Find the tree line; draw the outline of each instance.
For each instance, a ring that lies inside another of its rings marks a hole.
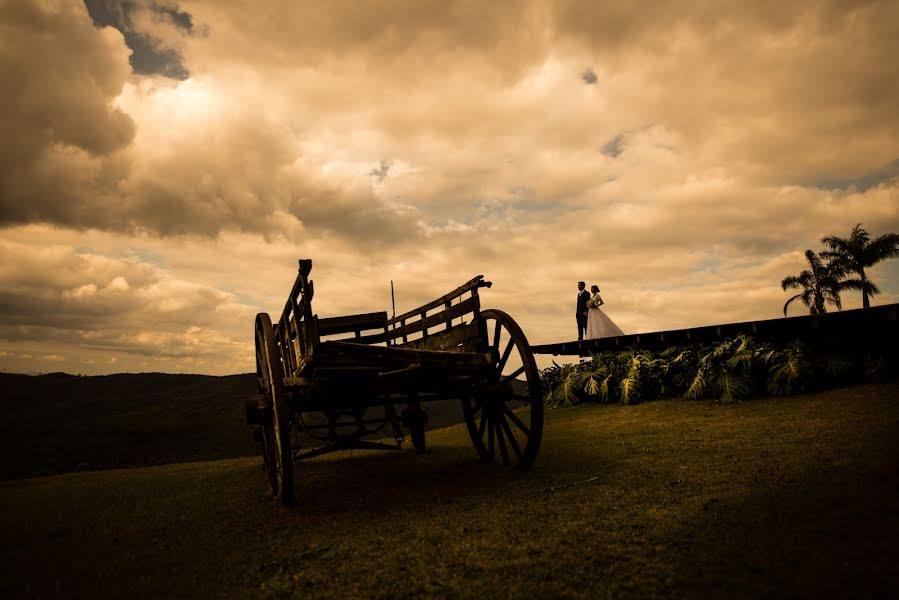
[[[791,303],[799,299],[808,308],[811,314],[825,314],[828,302],[841,311],[841,293],[848,290],[862,292],[863,308],[870,308],[870,297],[880,293],[879,289],[868,277],[865,270],[882,261],[899,256],[899,234],[891,233],[872,239],[867,231],[858,222],[848,237],[826,236],[821,239],[824,249],[819,253],[809,249],[804,253],[810,267],[797,275],[786,276],[781,283],[783,290],[798,289],[803,290],[787,300],[783,308],[785,317]]]

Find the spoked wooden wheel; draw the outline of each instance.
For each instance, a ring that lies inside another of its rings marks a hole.
[[[520,328],[507,313],[497,310],[485,310],[480,313],[486,325],[489,348],[493,358],[493,368],[482,378],[473,397],[462,402],[468,430],[475,447],[482,460],[520,467],[528,467],[535,461],[542,440],[543,419],[543,393],[538,370],[528,342]]]
[[[274,340],[272,324],[268,314],[261,313],[256,316],[255,333],[257,368],[257,379],[266,404],[270,409],[264,412],[263,425],[263,456],[272,495],[285,504],[293,502],[293,470],[289,428],[291,417],[283,391],[283,373],[278,350]]]
[[[256,371],[259,396],[258,407],[260,416],[259,421],[261,429],[261,435],[260,439],[263,461],[263,465],[268,481],[271,496],[276,496],[278,491],[278,483],[275,465],[276,461],[274,453],[275,446],[274,427],[272,416],[271,386],[268,368],[268,357],[267,346],[264,340],[264,336],[260,336],[257,328],[256,343]]]

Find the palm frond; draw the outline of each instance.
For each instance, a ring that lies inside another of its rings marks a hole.
[[[899,257],[899,234],[887,234],[879,237],[869,243],[868,246],[869,259],[873,259],[870,264],[864,266],[872,266],[876,263],[886,259]]]

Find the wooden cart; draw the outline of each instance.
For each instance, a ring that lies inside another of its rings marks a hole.
[[[525,335],[509,315],[499,310],[481,310],[478,289],[492,286],[479,275],[451,292],[416,309],[388,320],[386,311],[319,319],[312,311],[313,283],[309,278],[313,261],[299,260],[299,272],[277,324],[265,312],[255,316],[256,364],[260,395],[247,403],[247,419],[260,443],[271,495],[288,504],[294,496],[293,464],[295,460],[338,450],[357,448],[398,449],[408,432],[414,449],[424,451],[426,414],[421,403],[437,400],[458,399],[476,452],[481,460],[519,467],[531,466],[538,453],[543,429],[543,397],[538,370]],[[370,440],[377,437],[396,440],[394,445]]]

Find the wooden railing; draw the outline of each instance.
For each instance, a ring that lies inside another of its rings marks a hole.
[[[311,304],[314,293],[313,282],[308,279],[312,266],[312,259],[300,259],[297,277],[293,285],[280,318],[275,328],[276,338],[281,350],[283,372],[286,377],[295,376],[314,352],[319,340],[317,321],[312,312]]]
[[[452,291],[419,307],[388,320],[386,324],[385,339],[388,346],[441,350],[452,350],[467,341],[481,335],[479,315],[480,311],[479,288],[492,286],[491,282],[483,281],[483,275],[479,275]],[[465,315],[472,315],[470,322],[466,323]],[[410,337],[420,333],[421,337],[410,340]],[[462,299],[462,296],[470,292],[470,297]],[[452,323],[459,318],[459,324]]]
[[[301,258],[297,276],[275,328],[275,336],[281,352],[284,377],[298,377],[312,358],[321,342],[321,337],[352,333],[353,337],[338,340],[368,345],[383,343],[390,347],[401,347],[434,350],[452,350],[464,344],[471,349],[471,340],[487,338],[479,318],[480,304],[478,288],[492,286],[479,275],[445,295],[415,309],[390,319],[385,312],[368,313],[319,319],[311,310],[315,287],[309,277],[313,261]]]

